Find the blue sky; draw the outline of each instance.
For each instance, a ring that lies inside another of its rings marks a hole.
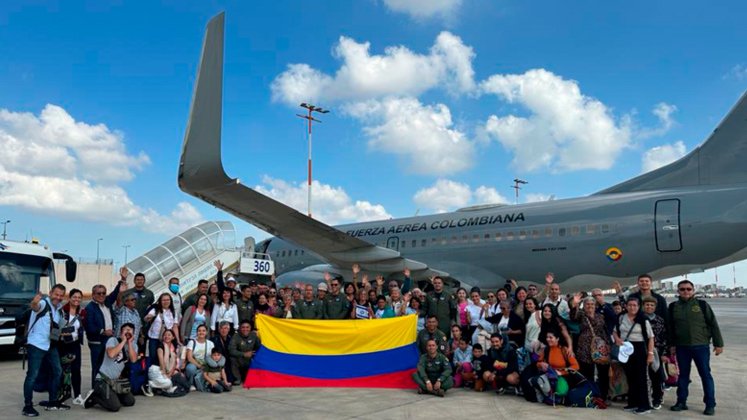
[[[701,143],[747,87],[746,4],[734,1],[714,6],[701,2],[537,2],[470,0],[363,0],[359,1],[179,2],[27,1],[0,4],[0,141],[6,151],[0,157],[0,219],[10,219],[9,238],[33,237],[82,257],[96,257],[96,239],[102,237],[101,256],[123,261],[125,243],[131,259],[199,220],[232,220],[241,234],[264,235],[255,229],[180,192],[176,185],[176,170],[205,24],[216,12],[226,10],[226,52],[223,156],[229,174],[305,211],[306,137],[297,102],[308,99],[332,110],[314,130],[314,176],[320,183],[314,213],[329,223],[436,212],[489,201],[513,200],[511,181],[517,176],[529,181],[521,200],[586,195],[677,158]],[[738,276],[747,279],[747,269],[739,265]]]

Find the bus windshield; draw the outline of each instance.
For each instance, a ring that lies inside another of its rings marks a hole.
[[[2,252],[0,255],[0,299],[9,299],[30,300],[39,291],[40,283],[43,278],[45,282],[51,280],[50,285],[54,285],[54,278],[53,261],[48,258],[37,256]]]

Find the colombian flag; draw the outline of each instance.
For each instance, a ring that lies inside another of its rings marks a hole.
[[[256,323],[262,346],[254,357],[244,385],[248,388],[259,387],[350,387],[373,388],[416,388],[410,376],[415,370],[419,356],[416,344],[416,315],[374,320],[306,320],[284,319],[258,315]]]

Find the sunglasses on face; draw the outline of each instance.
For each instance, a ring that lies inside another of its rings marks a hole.
[[[99,292],[92,293],[95,295],[104,295],[107,293],[103,291],[99,291]]]

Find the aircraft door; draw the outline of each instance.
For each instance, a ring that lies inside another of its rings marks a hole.
[[[396,237],[390,237],[387,239],[387,243],[386,247],[393,250],[398,251],[399,245],[399,238],[395,236]]]
[[[680,223],[680,200],[675,199],[657,201],[655,207],[655,230],[657,250],[661,252],[676,252],[682,250]]]

